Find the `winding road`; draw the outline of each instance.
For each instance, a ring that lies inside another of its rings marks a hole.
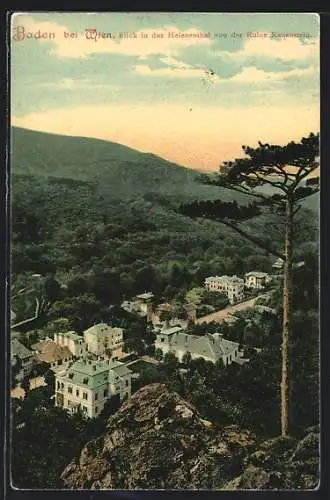
[[[230,320],[233,315],[237,312],[254,307],[255,304],[258,299],[265,296],[265,293],[258,296],[228,307],[197,319],[195,324],[209,323],[214,321],[215,322],[220,323],[226,320]]]

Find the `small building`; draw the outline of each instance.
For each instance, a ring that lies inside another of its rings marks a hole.
[[[180,329],[176,328],[164,330],[157,335],[155,344],[155,348],[161,349],[164,355],[169,352],[174,353],[181,362],[185,353],[189,352],[193,359],[202,358],[215,364],[220,358],[226,366],[234,362],[241,356],[238,343],[227,340],[220,333],[208,334],[203,336],[191,335]]]
[[[84,331],[84,338],[88,351],[98,356],[107,354],[109,358],[116,360],[123,356],[123,328],[112,327],[104,323],[99,323]]]
[[[17,376],[18,379],[21,379],[30,374],[33,365],[35,361],[35,357],[34,353],[23,345],[16,337],[11,340],[11,365],[14,366],[19,363],[21,367],[20,371]]]
[[[248,288],[255,289],[259,290],[264,288],[265,286],[269,281],[269,274],[265,272],[255,271],[251,271],[245,274],[245,286]]]
[[[122,302],[121,307],[129,313],[133,313],[146,318],[148,322],[152,320],[152,300],[154,296],[152,292],[145,292],[145,293],[138,295],[132,300],[126,300]]]
[[[282,258],[279,258],[273,263],[272,268],[275,272],[279,272],[283,269],[284,261]]]
[[[71,352],[75,357],[79,358],[85,356],[87,352],[87,346],[85,342],[83,337],[72,331],[62,333],[54,333],[54,342],[60,346],[64,346],[68,347]]]
[[[53,370],[60,366],[73,360],[73,354],[67,346],[61,346],[57,344],[57,343],[50,339],[45,339],[33,345],[38,361],[48,363]]]
[[[118,395],[121,401],[131,395],[131,384],[132,372],[126,366],[119,362],[114,363],[110,360],[105,362],[86,360],[82,360],[76,362],[67,369],[62,372],[57,372],[55,380],[55,404],[73,413],[79,409],[90,418],[95,418],[101,413],[108,399],[114,395]]]
[[[244,280],[235,275],[233,276],[225,276],[216,276],[206,277],[204,285],[207,290],[217,292],[224,293],[228,298],[231,305],[244,299]]]

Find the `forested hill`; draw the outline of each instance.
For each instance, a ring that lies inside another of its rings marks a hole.
[[[199,184],[196,172],[170,163],[156,156],[144,154],[114,143],[92,139],[58,136],[14,128],[12,144],[12,281],[18,290],[25,287],[32,273],[55,273],[60,282],[69,285],[76,280],[80,280],[79,291],[72,292],[75,297],[91,293],[104,304],[119,303],[122,298],[150,290],[161,300],[170,300],[183,294],[189,289],[202,284],[206,276],[217,274],[240,274],[255,269],[270,272],[274,257],[222,224],[205,220],[193,220],[176,211],[178,203],[200,199],[212,199],[233,200],[233,192],[222,188]],[[253,220],[244,222],[244,229],[278,252],[283,248],[283,230],[277,214],[265,213]],[[302,209],[299,213],[295,233],[297,258],[303,258],[306,252],[313,252],[318,244],[315,215]],[[16,304],[15,311],[21,320],[27,315],[24,302],[21,312]],[[238,194],[244,203],[247,199]]]
[[[155,155],[138,151],[114,142],[82,137],[63,136],[12,127],[12,175],[20,174],[36,176],[40,179],[50,177],[95,183],[99,191],[105,193],[113,199],[124,198],[135,199],[148,193],[154,193],[166,198],[174,198],[180,195],[180,201],[187,198],[213,198],[232,199],[234,195],[226,190],[200,184],[196,182],[198,176],[197,172],[170,162]],[[236,199],[245,199],[241,196]]]

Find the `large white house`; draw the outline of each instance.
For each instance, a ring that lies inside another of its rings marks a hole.
[[[258,289],[262,289],[266,285],[270,278],[268,273],[264,272],[256,271],[251,271],[245,274],[245,285],[247,288]]]
[[[187,334],[184,330],[179,327],[175,327],[160,332],[156,337],[155,348],[161,349],[164,355],[169,352],[174,353],[181,362],[185,353],[190,352],[192,359],[203,358],[207,361],[216,362],[220,359],[223,361],[224,365],[228,365],[235,361],[241,356],[238,343],[227,340],[223,338],[222,334],[217,333],[200,336]]]
[[[79,358],[85,356],[87,352],[87,346],[85,342],[83,337],[72,331],[62,333],[54,333],[54,342],[61,346],[67,346],[71,352],[75,357]]]
[[[73,413],[80,409],[90,418],[97,417],[102,411],[107,400],[112,396],[117,394],[121,400],[131,395],[131,384],[132,372],[126,366],[119,362],[114,363],[110,360],[103,362],[87,360],[77,361],[71,366],[62,372],[56,373],[55,380],[55,401],[56,405],[68,410]]]
[[[112,327],[104,323],[99,323],[84,331],[84,339],[87,345],[87,350],[92,353],[98,356],[107,354],[114,360],[119,359],[123,354],[122,350],[123,346],[123,328]]]
[[[215,276],[207,277],[204,284],[206,289],[210,291],[221,292],[227,295],[228,299],[231,304],[241,301],[244,297],[244,280],[236,276],[228,276],[224,275],[222,276]]]

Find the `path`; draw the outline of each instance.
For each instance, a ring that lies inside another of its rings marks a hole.
[[[214,321],[220,323],[226,320],[230,320],[233,315],[237,312],[254,307],[256,301],[260,298],[266,296],[263,294],[258,296],[240,303],[228,307],[197,319],[196,324],[209,323]]]

